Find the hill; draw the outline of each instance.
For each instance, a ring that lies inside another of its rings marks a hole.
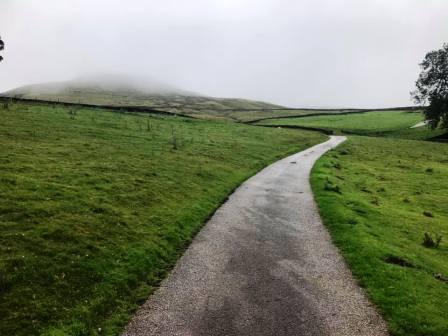
[[[143,302],[168,272],[196,233],[211,214],[241,182],[272,162],[324,140],[324,136],[314,132],[256,127],[238,123],[167,116],[118,113],[109,109],[80,107],[74,115],[72,107],[59,104],[17,102],[12,104],[0,104],[0,190],[2,195],[0,202],[0,335],[118,335],[139,303]]]
[[[291,108],[260,101],[237,98],[226,98],[210,97],[181,89],[159,82],[148,79],[117,75],[103,75],[101,76],[86,77],[63,82],[44,83],[24,86],[1,93],[0,97],[10,97],[19,99],[91,105],[113,108],[122,107],[158,110],[156,111],[207,119],[224,119],[251,123],[269,119],[301,117],[315,115],[346,114],[354,112],[360,112],[394,110],[415,110],[415,107],[398,107],[387,109],[370,109],[348,108],[323,109],[309,108]]]
[[[124,76],[107,75],[101,76],[88,77],[62,82],[44,83],[24,86],[0,94],[0,96],[48,101],[88,104],[102,106],[142,106],[179,114],[201,117],[213,118],[240,119],[231,115],[236,111],[246,112],[263,109],[280,109],[284,107],[268,103],[243,99],[207,97],[199,94],[183,90],[158,82],[142,78],[136,78]]]

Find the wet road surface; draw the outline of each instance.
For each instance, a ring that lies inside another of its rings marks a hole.
[[[330,237],[320,219],[309,184],[310,171],[316,160],[328,150],[344,141],[346,137],[332,136],[330,140],[279,161],[268,167],[242,184],[217,211],[200,232],[172,272],[156,292],[138,311],[124,332],[124,336],[149,335],[206,335],[210,336],[253,335],[339,335],[387,335],[385,323],[356,284],[338,251],[331,242]]]

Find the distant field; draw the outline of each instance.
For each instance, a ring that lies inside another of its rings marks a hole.
[[[302,116],[318,114],[322,113],[329,114],[338,114],[351,110],[330,110],[308,109],[299,109],[295,110],[271,110],[259,111],[255,110],[251,111],[234,111],[227,114],[228,117],[239,121],[246,122],[257,121],[255,120],[261,119],[281,117]],[[288,120],[286,119],[280,119],[283,120]]]
[[[410,127],[423,120],[423,116],[420,112],[398,111],[382,111],[380,112],[373,112],[349,114],[333,116],[319,116],[299,118],[276,119],[261,121],[260,124],[267,125],[294,125],[312,127],[336,130],[356,131],[362,133],[394,131],[392,130],[405,129]]]
[[[80,109],[42,104],[17,104],[0,109],[0,230],[0,335],[113,335],[119,332],[139,303],[143,302],[176,261],[195,233],[232,190],[244,180],[271,162],[327,139],[322,135],[305,131],[269,129],[228,122],[202,121],[176,117],[154,117],[115,113],[102,109]]]
[[[373,112],[354,113],[339,115],[333,115],[315,116],[295,118],[284,118],[265,120],[255,123],[259,125],[282,126],[292,126],[316,128],[341,133],[375,136],[390,137],[408,139],[418,139],[423,140],[442,136],[446,139],[445,131],[440,129],[432,130],[425,126],[414,128],[409,128],[424,119],[422,113],[418,111],[414,112],[410,111],[371,111]]]
[[[448,206],[448,144],[385,138],[350,136],[348,141],[319,160],[312,173],[312,185],[321,214],[335,242],[348,262],[353,272],[388,321],[393,335],[408,336],[426,335],[443,336],[448,334]],[[442,238],[440,248],[429,248],[422,245],[425,233],[429,233],[435,241],[439,234]],[[352,128],[367,129],[355,121],[341,124],[344,128],[349,124]],[[410,115],[406,122],[413,123],[418,116]],[[407,124],[395,122],[393,127],[401,127]],[[380,129],[387,129],[388,125],[379,125]],[[378,120],[373,116],[369,120]]]

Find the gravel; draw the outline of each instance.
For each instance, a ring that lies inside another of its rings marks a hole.
[[[151,335],[261,335],[388,335],[386,324],[366,297],[362,289],[357,285],[343,259],[332,243],[329,235],[322,223],[309,184],[310,170],[317,159],[328,150],[347,139],[341,136],[332,136],[328,141],[274,163],[242,184],[217,211],[197,236],[169,276],[155,293],[138,311],[124,332],[122,336]]]

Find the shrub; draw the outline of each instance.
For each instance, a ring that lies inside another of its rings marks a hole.
[[[75,119],[77,114],[77,110],[73,107],[72,109],[71,107],[68,111],[68,112],[70,119],[74,120]]]
[[[355,225],[359,222],[357,220],[352,218],[353,219],[349,219],[348,222],[350,225]]]
[[[325,183],[324,188],[324,190],[334,192],[341,194],[341,191],[339,186],[335,184],[334,185],[331,181],[327,180]]]
[[[177,150],[178,148],[177,143],[177,139],[175,130],[174,126],[171,126],[171,140],[172,148],[173,150]]]
[[[442,238],[442,236],[437,234],[434,235],[434,238],[430,233],[426,232],[425,231],[423,240],[422,245],[429,248],[438,248],[440,245]]]
[[[4,272],[0,270],[0,293],[4,293],[8,291],[11,285],[9,277]]]
[[[372,193],[366,186],[362,186],[360,190],[366,193]]]
[[[373,204],[377,206],[381,205],[380,204],[380,202],[378,198],[375,198],[371,200],[371,204]]]
[[[334,162],[333,165],[333,167],[339,170],[342,168],[341,164],[338,162]]]

